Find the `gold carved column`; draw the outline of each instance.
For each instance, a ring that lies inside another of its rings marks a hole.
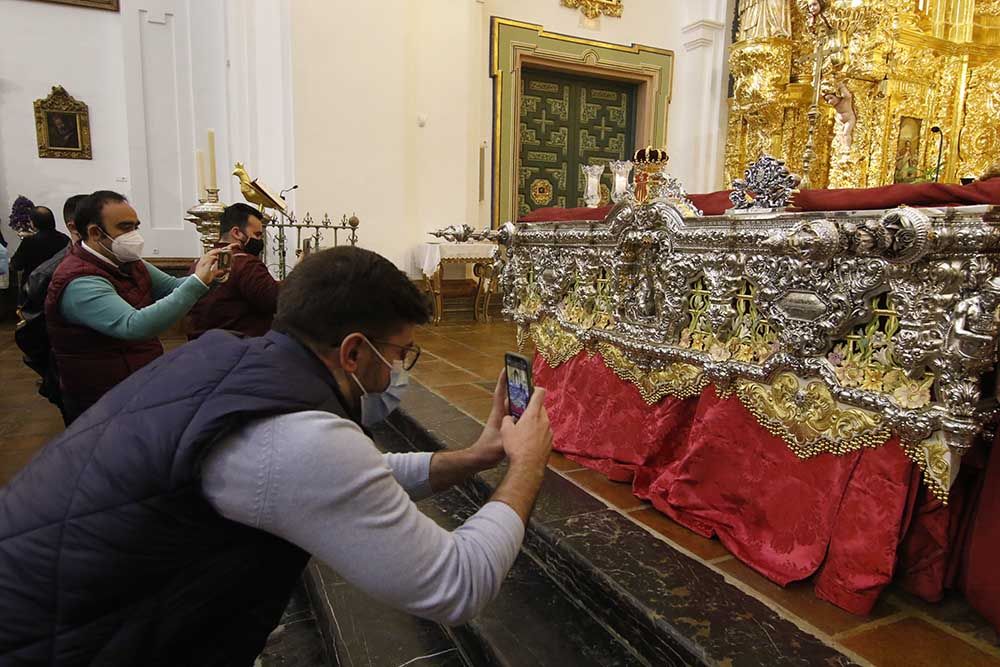
[[[740,177],[745,166],[766,152],[786,160],[791,170],[801,172],[810,126],[807,114],[814,98],[813,75],[815,62],[821,62],[821,101],[814,131],[814,157],[808,174],[810,187],[862,187],[935,180],[940,140],[943,136],[940,181],[949,182],[982,174],[997,159],[995,147],[1000,141],[1000,0],[741,0],[742,18],[778,15],[787,8],[789,34],[779,25],[771,29],[777,36],[761,35],[761,29],[741,29],[729,57],[734,86],[727,141],[726,180]]]

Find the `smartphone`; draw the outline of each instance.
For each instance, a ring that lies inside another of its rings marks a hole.
[[[228,248],[217,254],[217,268],[220,270],[230,270],[232,266],[232,251]]]
[[[505,360],[507,379],[507,387],[509,407],[509,413],[514,419],[518,419],[527,408],[533,390],[532,381],[532,366],[530,360],[523,356],[513,353],[506,353]]]

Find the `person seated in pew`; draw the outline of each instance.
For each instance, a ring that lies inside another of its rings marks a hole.
[[[70,424],[110,389],[130,375],[163,354],[163,347],[158,336],[186,314],[197,300],[209,292],[209,286],[226,272],[217,268],[218,249],[208,252],[199,261],[194,275],[181,279],[172,277],[142,260],[144,243],[137,214],[123,195],[110,191],[97,191],[81,201],[75,213],[75,223],[82,241],[71,248],[54,273],[46,296],[45,313],[49,337],[58,370],[66,424]]]
[[[21,274],[23,283],[34,269],[70,244],[70,237],[56,229],[56,223],[52,210],[44,206],[36,206],[29,211],[29,218],[35,230],[34,234],[24,237],[10,261],[11,270]],[[23,303],[23,288],[19,296],[19,303]]]
[[[427,302],[408,277],[385,258],[361,248],[337,247],[301,261],[283,285],[272,331],[252,339],[214,330],[152,362],[113,388],[0,491],[0,663],[147,665],[251,665],[277,623],[311,554],[352,584],[385,604],[445,624],[458,625],[477,615],[497,594],[519,550],[553,442],[541,388],[537,388],[526,411],[516,423],[507,414],[505,377],[498,380],[490,415],[479,439],[465,450],[381,455],[367,433],[397,406],[421,350],[414,343],[415,328],[429,320]],[[415,503],[506,460],[509,467],[491,499],[454,531],[447,531],[421,512]]]
[[[269,330],[276,310],[279,286],[259,257],[264,248],[264,237],[262,213],[248,204],[238,203],[226,207],[220,222],[220,241],[215,244],[215,248],[236,247],[232,254],[232,264],[228,279],[217,286],[190,310],[188,340],[194,340],[210,329],[222,329],[248,336],[261,336]],[[196,264],[192,264],[190,274],[196,270]]]
[[[52,276],[71,246],[81,241],[75,226],[75,208],[87,195],[77,194],[68,198],[63,207],[63,218],[70,236],[70,243],[64,247],[26,276],[22,286],[22,304],[18,311],[19,319],[15,327],[15,342],[22,351],[25,364],[40,375],[39,394],[45,397],[63,412],[63,407],[58,377],[48,336],[44,314],[44,305],[47,292]]]

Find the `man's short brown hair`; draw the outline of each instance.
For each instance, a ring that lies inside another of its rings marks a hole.
[[[298,264],[281,286],[273,329],[293,336],[310,344],[337,346],[349,333],[360,332],[373,339],[389,336],[405,326],[425,324],[431,319],[427,299],[406,275],[388,260],[374,252],[354,247],[346,246],[332,248],[309,256]]]

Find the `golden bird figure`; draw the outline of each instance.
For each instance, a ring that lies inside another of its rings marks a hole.
[[[267,208],[278,210],[284,212],[286,207],[284,202],[270,194],[266,189],[255,181],[251,179],[242,163],[236,162],[232,174],[240,180],[240,190],[247,202],[258,206],[262,212]]]

